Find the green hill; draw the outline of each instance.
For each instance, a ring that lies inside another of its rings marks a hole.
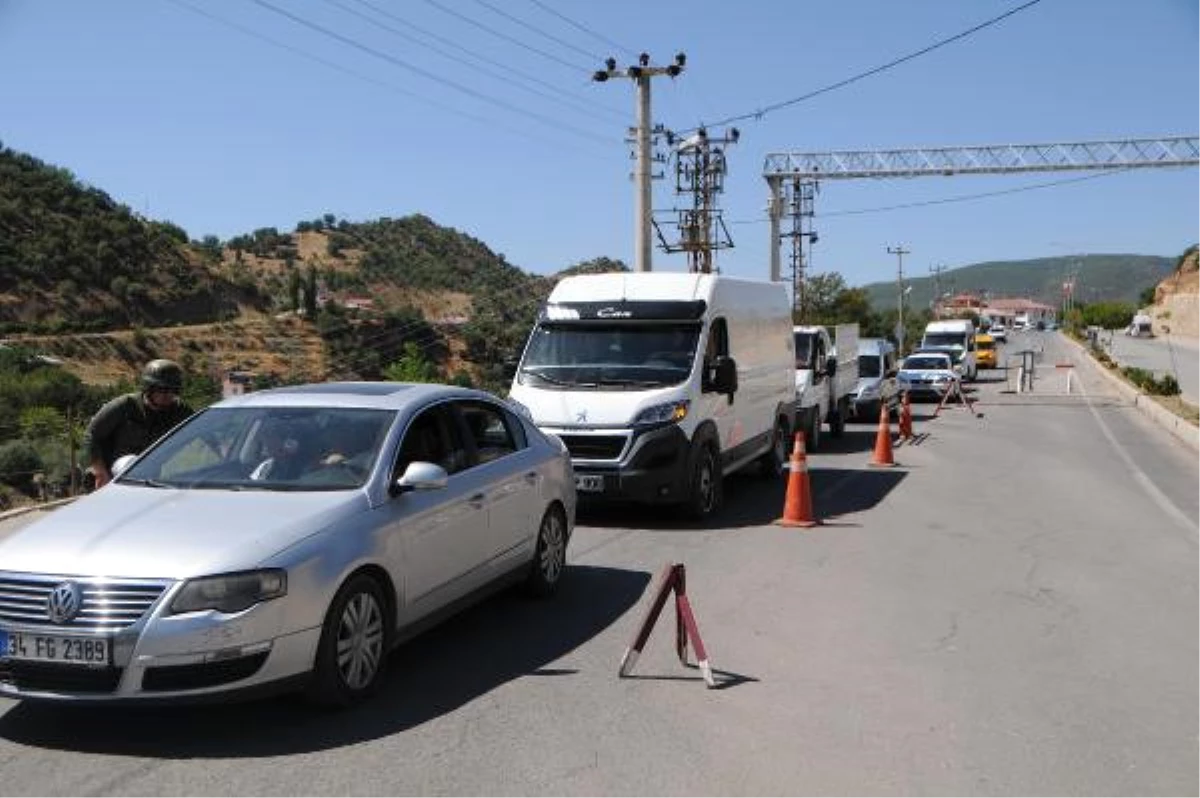
[[[1174,269],[1177,258],[1126,254],[1091,254],[1015,261],[994,261],[974,264],[942,272],[938,281],[941,292],[983,294],[990,298],[1027,298],[1053,306],[1061,304],[1063,283],[1073,271],[1076,275],[1075,301],[1086,304],[1104,301],[1118,301],[1136,304],[1140,293],[1146,288],[1155,286]],[[916,308],[929,307],[935,296],[935,281],[932,275],[905,277],[905,284],[913,286],[907,305]],[[897,294],[897,283],[893,280],[863,286],[874,309],[880,310],[895,307]]]

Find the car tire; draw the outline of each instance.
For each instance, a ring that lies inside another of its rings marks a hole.
[[[689,497],[685,504],[685,510],[688,517],[696,521],[704,521],[719,511],[722,501],[722,476],[713,445],[703,444],[695,455],[689,486]]]
[[[384,674],[389,641],[387,612],[384,592],[377,580],[366,574],[358,574],[345,583],[332,601],[323,625],[308,693],[309,699],[318,704],[333,708],[343,708],[362,702],[377,690]]]
[[[845,404],[839,402],[829,419],[830,433],[831,437],[836,438],[840,438],[844,435],[847,414]]]
[[[553,505],[543,514],[538,530],[534,557],[522,588],[526,594],[538,598],[550,596],[556,591],[566,567],[566,552],[569,538],[565,516],[559,505]]]
[[[786,419],[781,418],[776,421],[773,431],[770,448],[758,459],[760,475],[766,478],[777,478],[782,474],[789,457],[790,429]]]

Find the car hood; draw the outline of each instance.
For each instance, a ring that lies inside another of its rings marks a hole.
[[[287,492],[205,490],[138,487],[115,483],[51,513],[0,543],[0,570],[24,572],[147,578],[181,578],[253,568],[278,552],[326,527],[335,519],[367,509],[367,498],[361,491]]]
[[[900,380],[914,380],[919,379],[923,380],[938,379],[956,379],[956,374],[952,371],[941,369],[923,369],[919,370],[901,370],[898,375]]]

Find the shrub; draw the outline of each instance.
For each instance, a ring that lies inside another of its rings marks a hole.
[[[0,482],[19,489],[31,495],[34,491],[33,475],[43,470],[44,464],[36,448],[28,440],[18,439],[0,444]]]

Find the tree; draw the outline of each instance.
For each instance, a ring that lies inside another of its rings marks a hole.
[[[404,344],[402,355],[398,361],[386,367],[383,372],[388,381],[430,383],[440,381],[436,366],[426,360],[422,352],[416,343],[410,341]]]

